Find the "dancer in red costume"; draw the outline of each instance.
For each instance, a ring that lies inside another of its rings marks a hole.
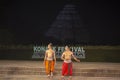
[[[69,50],[71,49],[67,46],[65,46],[65,50],[62,55],[61,58],[64,62],[63,61],[62,70],[62,75],[61,80],[64,80],[65,79],[64,76],[69,76],[69,80],[72,80],[72,62],[71,58],[73,57],[77,62],[80,62],[80,60],[79,60],[74,56],[72,51]]]

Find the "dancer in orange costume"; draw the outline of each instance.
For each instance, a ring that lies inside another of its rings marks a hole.
[[[51,78],[52,80],[53,76],[54,66],[56,63],[55,51],[52,49],[52,43],[48,44],[48,50],[46,50],[45,55],[44,62],[46,71],[46,75],[47,73],[49,80]]]
[[[67,46],[65,46],[65,50],[62,55],[61,58],[64,62],[63,61],[62,70],[62,75],[61,80],[64,80],[64,76],[69,76],[69,80],[72,80],[72,62],[71,58],[73,57],[77,62],[80,62],[80,60],[79,60],[74,56],[72,51],[69,50],[71,49]]]

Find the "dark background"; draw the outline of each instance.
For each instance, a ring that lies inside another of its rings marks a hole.
[[[80,16],[82,21],[82,25],[87,25],[86,28],[89,32],[90,36],[89,34],[90,40],[86,43],[76,43],[74,44],[94,45],[119,45],[120,43],[120,30],[119,32],[120,21],[119,4],[117,1],[113,0],[114,1],[100,0],[0,0],[0,44],[45,44],[49,42],[49,38],[46,37],[45,34],[50,27],[50,26],[56,18],[60,11],[63,9],[64,5],[71,3],[72,4],[76,5]],[[60,42],[58,42],[54,40],[54,42],[52,43],[60,44]],[[74,39],[73,42],[74,43]]]

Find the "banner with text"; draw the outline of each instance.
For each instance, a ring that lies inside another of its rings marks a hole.
[[[33,53],[32,57],[33,59],[38,58],[44,58],[45,52],[47,49],[47,47],[45,46],[34,46],[33,49]],[[83,47],[70,47],[71,50],[77,58],[85,58],[85,49],[84,51]],[[53,47],[54,52],[55,50],[56,58],[60,58],[62,53],[63,53],[65,49],[64,48],[66,47],[60,46],[56,47]]]

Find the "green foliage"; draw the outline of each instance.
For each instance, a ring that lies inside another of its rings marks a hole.
[[[86,49],[86,59],[85,59],[81,61],[94,62],[120,62],[120,49]]]
[[[120,46],[83,46],[83,47],[85,51],[86,58],[85,59],[81,59],[82,62],[120,62]],[[5,59],[12,60],[44,60],[42,59],[32,59],[33,51],[33,46],[31,45],[26,46],[24,45],[16,45],[18,46],[14,45],[11,45],[7,46],[9,45],[6,46],[0,45],[0,59],[4,59],[7,60]],[[56,59],[59,60],[61,59]]]

